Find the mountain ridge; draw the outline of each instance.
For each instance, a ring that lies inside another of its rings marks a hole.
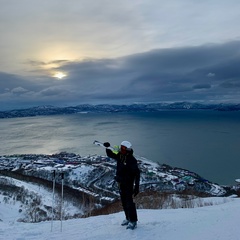
[[[104,104],[100,104],[96,105],[86,104],[64,107],[57,107],[49,105],[46,105],[29,108],[23,109],[19,109],[4,111],[0,111],[0,118],[28,117],[35,116],[60,115],[63,114],[91,113],[106,113],[127,112],[131,113],[132,112],[159,112],[165,110],[202,110],[225,111],[240,111],[240,104],[225,104],[227,103],[211,104],[194,103],[186,102],[176,102],[174,103],[164,103],[132,104],[126,105]]]

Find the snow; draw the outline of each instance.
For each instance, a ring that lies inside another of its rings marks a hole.
[[[0,195],[0,227],[1,225],[1,221],[6,222],[12,223],[16,222],[20,219],[23,219],[25,214],[24,215],[24,210],[26,206],[24,208],[23,204],[18,201],[17,201],[15,197],[11,197],[4,195]],[[30,183],[23,181],[3,176],[5,177],[0,177],[0,179],[4,179],[8,181],[13,185],[26,189],[33,194],[33,193],[41,197],[41,205],[50,206],[52,206],[52,191],[51,191],[43,186],[42,185]],[[66,214],[70,214],[71,216],[75,214],[81,214],[83,213],[82,209],[80,209],[72,204],[72,203],[65,201],[63,204],[63,208],[66,213]],[[55,195],[55,204],[57,203],[56,202],[60,202],[60,198],[56,193]],[[0,239],[2,239],[1,236],[1,229],[0,232]],[[19,211],[21,208],[21,212]]]
[[[127,230],[120,224],[124,218],[123,212],[107,215],[85,218],[68,220],[62,222],[62,232],[61,230],[61,221],[54,221],[52,231],[51,230],[51,221],[36,223],[25,223],[17,222],[13,210],[7,209],[1,201],[0,208],[0,235],[0,239],[11,240],[23,240],[28,239],[45,240],[49,239],[54,240],[66,239],[77,240],[92,240],[96,239],[98,240],[115,239],[119,240],[134,239],[142,240],[143,239],[174,240],[178,239],[191,240],[232,240],[239,239],[240,231],[238,220],[240,215],[240,199],[236,198],[211,198],[204,201],[210,201],[213,205],[204,207],[181,209],[166,209],[158,210],[138,209],[138,215],[139,219],[137,229],[133,230]]]
[[[47,221],[38,223],[25,223],[17,221],[23,217],[24,213],[18,209],[23,209],[20,203],[13,198],[7,198],[2,191],[0,194],[0,239],[9,240],[57,240],[66,239],[77,240],[81,239],[86,240],[98,240],[115,239],[120,240],[133,239],[144,240],[142,239],[161,240],[229,240],[235,240],[239,239],[240,233],[240,229],[238,226],[238,219],[240,215],[240,199],[227,197],[196,198],[194,201],[194,208],[164,209],[148,210],[150,209],[138,209],[138,227],[134,230],[126,230],[126,228],[120,225],[124,217],[123,212],[107,215],[85,218],[65,220],[61,223],[60,221],[54,221],[52,226],[51,221]],[[2,176],[1,179],[11,181],[12,185],[22,187],[41,196],[43,204],[50,206],[52,205],[52,191],[39,185]],[[77,180],[79,177],[84,178],[94,167],[87,164],[82,164],[76,168],[75,165],[68,179]],[[67,202],[64,202],[64,211],[73,215],[81,210]],[[217,194],[223,190],[217,185],[213,184],[211,190]],[[169,174],[163,176],[170,180],[174,180],[177,176]],[[41,168],[51,172],[54,168],[47,166],[42,166]],[[61,170],[69,168],[68,165],[58,164]],[[149,169],[154,172],[157,165]],[[150,164],[145,158],[143,163]],[[176,201],[180,200],[173,195]]]
[[[49,202],[51,202],[52,197],[49,191],[42,186],[38,184],[34,184],[25,182],[8,177],[3,177],[8,180],[13,184],[16,186],[23,187],[28,190],[36,193],[41,196],[42,196],[43,203],[46,204]]]

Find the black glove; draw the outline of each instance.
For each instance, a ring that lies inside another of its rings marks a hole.
[[[110,148],[110,143],[109,142],[105,142],[103,143],[104,147],[108,148],[109,146]]]
[[[139,185],[135,185],[133,192],[133,195],[134,197],[138,195],[137,194],[139,193]]]

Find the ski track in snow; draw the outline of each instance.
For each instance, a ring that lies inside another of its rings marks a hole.
[[[0,222],[0,239],[9,240],[50,240],[64,240],[68,239],[75,240],[104,240],[108,239],[127,240],[129,239],[134,240],[148,239],[167,240],[236,240],[240,239],[240,230],[238,220],[240,213],[240,199],[232,199],[227,202],[222,204],[198,208],[186,209],[142,210],[138,210],[138,218],[139,216],[138,228],[134,230],[127,230],[120,225],[123,218],[123,212],[107,215],[63,221],[61,233],[61,221],[53,221],[53,230],[51,233],[51,222],[29,223],[20,223],[15,221],[9,222],[4,220]]]

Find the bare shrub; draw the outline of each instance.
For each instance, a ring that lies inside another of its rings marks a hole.
[[[37,222],[41,221],[41,215],[43,215],[42,211],[40,207],[42,205],[41,201],[41,197],[37,196],[33,196],[30,201],[26,208],[25,214],[26,218],[32,222]]]
[[[198,196],[191,195],[185,194],[179,194],[162,192],[152,191],[146,191],[148,192],[143,192],[138,195],[134,199],[135,202],[138,209],[168,209],[187,208],[191,208],[209,206],[214,205],[214,203],[210,201],[206,202],[202,201],[204,200]],[[103,208],[95,210],[92,212],[92,216],[99,215],[104,215],[114,213],[121,211],[122,211],[122,207],[121,202],[122,201],[118,200],[113,203],[108,205]]]

